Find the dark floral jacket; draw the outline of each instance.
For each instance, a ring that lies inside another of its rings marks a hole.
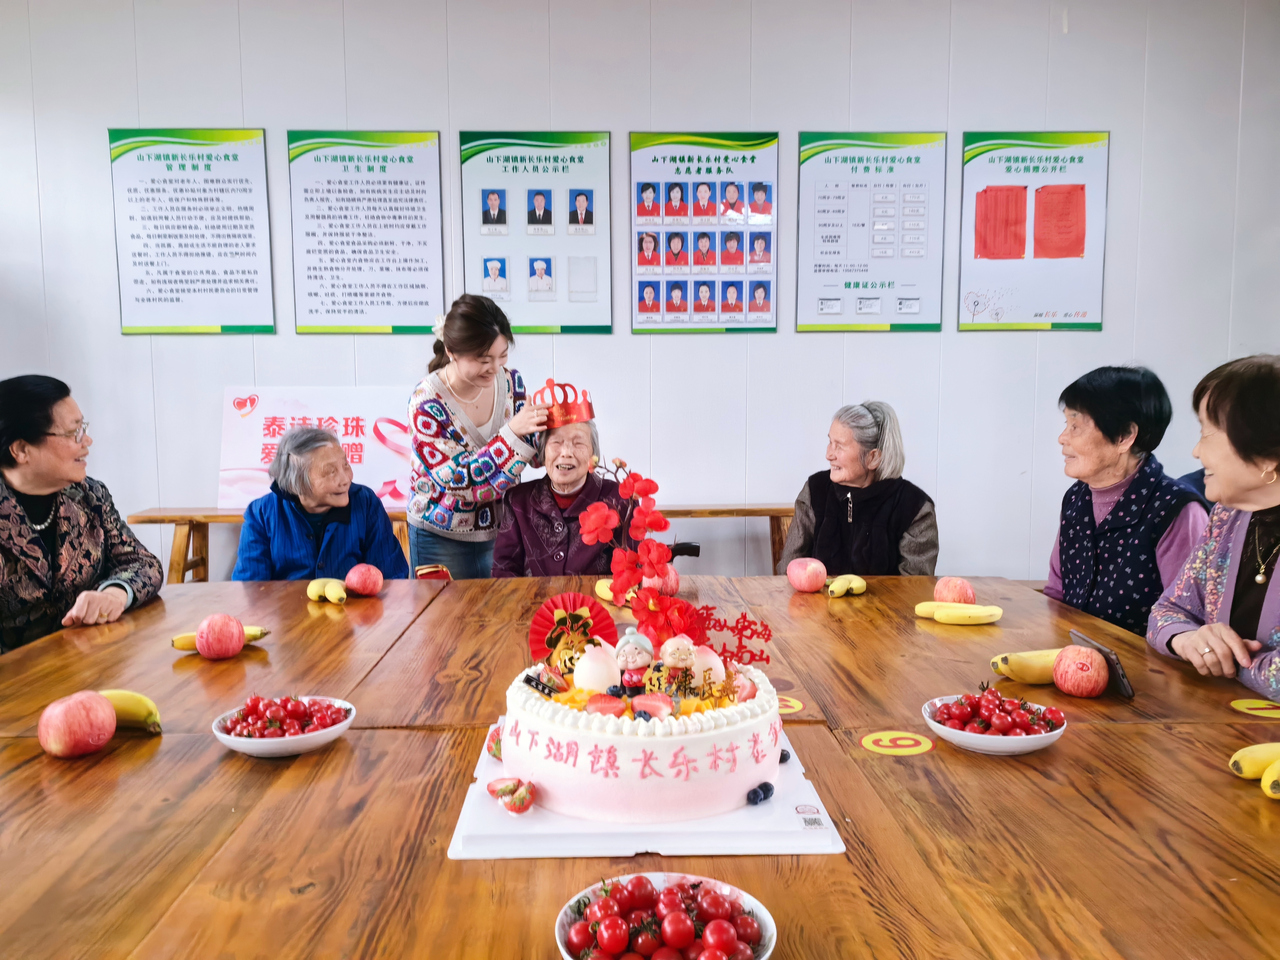
[[[50,567],[43,548],[11,490],[0,479],[0,652],[6,652],[61,629],[61,620],[81,592],[95,589],[105,581],[121,581],[133,591],[135,607],[157,596],[164,580],[160,561],[141,544],[119,514],[105,485],[90,477],[63,490],[58,502],[58,559],[56,575],[51,582]]]
[[[576,575],[610,575],[613,548],[608,544],[585,545],[581,539],[579,517],[593,502],[602,501],[622,516],[626,507],[615,481],[590,473],[577,499],[563,513],[554,500],[549,480],[545,477],[510,487],[505,493],[503,517],[494,548],[492,573],[494,577],[542,577]],[[634,550],[635,543],[627,539],[627,545]]]

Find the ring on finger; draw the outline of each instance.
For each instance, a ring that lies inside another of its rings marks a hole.
[[[1212,653],[1213,651],[1211,647],[1206,647],[1201,653],[1202,656]]]

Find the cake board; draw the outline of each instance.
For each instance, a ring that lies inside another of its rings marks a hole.
[[[536,805],[522,815],[511,814],[487,793],[486,784],[504,775],[503,764],[482,750],[449,846],[448,858],[456,860],[609,857],[631,857],[644,852],[670,856],[838,854],[846,847],[812,783],[804,775],[804,769],[784,730],[780,743],[792,754],[789,762],[781,766],[773,797],[757,806],[745,806],[717,816],[677,822],[635,824],[594,821],[557,814]]]

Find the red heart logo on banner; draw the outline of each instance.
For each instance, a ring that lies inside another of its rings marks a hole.
[[[234,398],[232,402],[233,408],[239,412],[242,417],[246,417],[256,408],[259,398],[255,393],[246,397],[242,397]]]
[[[383,425],[399,431],[407,443],[409,436],[409,427],[388,417],[380,417],[375,420],[373,431],[375,437],[380,443],[406,460],[410,459],[410,451],[408,447],[394,442],[387,436],[383,429]]]

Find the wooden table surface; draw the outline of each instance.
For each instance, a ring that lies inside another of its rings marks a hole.
[[[840,856],[450,861],[446,852],[476,757],[513,673],[527,662],[527,619],[547,595],[591,583],[575,580],[391,583],[381,598],[336,609],[307,604],[298,584],[195,584],[166,586],[162,600],[109,627],[65,631],[0,659],[0,952],[15,957],[158,958],[557,957],[550,927],[565,899],[602,876],[651,868],[710,874],[744,887],[766,903],[780,926],[776,958],[1247,958],[1280,956],[1280,806],[1226,771],[1226,759],[1242,744],[1280,738],[1280,726],[1233,713],[1229,700],[1252,695],[1232,682],[1202,680],[1185,666],[1149,653],[1142,641],[1005,580],[974,580],[980,599],[1005,606],[1005,619],[991,627],[947,627],[913,618],[910,608],[932,590],[929,578],[873,579],[865,596],[836,601],[793,594],[783,578],[686,578],[683,597],[766,620],[775,631],[768,672],[816,712],[787,718],[788,734],[848,847]],[[1071,699],[1047,687],[1000,686],[1064,707],[1072,726],[1054,747],[1020,758],[987,758],[939,744],[923,756],[885,758],[860,748],[862,734],[888,727],[926,733],[918,711],[925,698],[975,688],[995,652],[1063,645],[1072,626],[1117,649],[1138,694],[1136,701]],[[332,693],[357,703],[357,726],[326,751],[266,762],[223,750],[207,732],[209,721],[252,690]],[[139,688],[159,701],[167,732],[160,738],[122,732],[99,754],[66,762],[45,757],[31,733],[43,704],[74,689],[109,685]],[[217,610],[276,630],[263,651],[220,663],[186,661],[166,641]]]

